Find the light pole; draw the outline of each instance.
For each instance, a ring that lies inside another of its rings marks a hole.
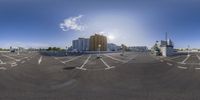
[[[121,48],[122,46],[122,51],[121,56],[124,56],[125,51],[125,47],[122,43]]]
[[[17,55],[20,55],[20,52],[19,54],[20,50],[20,47],[18,47],[18,50]]]
[[[189,53],[190,45],[188,45],[188,55],[186,56],[189,56]]]
[[[65,53],[66,57],[68,55],[67,51],[68,53],[68,47],[66,45],[66,55]]]
[[[101,58],[100,54],[101,44],[99,44],[98,47],[98,54],[97,58]]]

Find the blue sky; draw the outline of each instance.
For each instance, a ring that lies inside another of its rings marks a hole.
[[[149,47],[153,45],[156,40],[160,40],[165,38],[165,32],[168,32],[170,36],[174,42],[176,48],[182,48],[187,47],[188,43],[193,48],[200,48],[200,9],[200,1],[196,0],[97,0],[28,0],[0,0],[0,47],[8,48],[10,46],[37,47],[43,47],[54,46],[61,47],[70,46],[72,40],[81,37],[88,37],[96,32],[100,32],[100,33],[113,38],[108,40],[119,45],[123,43],[131,46],[138,45],[146,45]]]

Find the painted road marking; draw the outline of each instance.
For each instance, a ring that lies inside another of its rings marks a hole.
[[[183,69],[187,69],[187,67],[177,66],[178,68]]]
[[[23,58],[19,59],[21,60],[29,58],[30,57],[25,57]]]
[[[179,63],[183,64],[187,64],[185,62],[189,59],[190,55],[189,55],[181,62]]]
[[[125,61],[115,58],[109,55],[104,54],[105,56],[117,61],[124,63],[127,63]]]
[[[22,64],[26,62],[27,61],[23,61],[21,62]]]
[[[14,67],[18,65],[15,61],[14,63],[11,63],[11,67]]]
[[[104,69],[107,70],[112,68],[116,68],[113,66],[109,66],[101,57],[100,59],[107,68]]]
[[[124,62],[127,63],[137,57],[139,54],[136,54],[138,55],[134,55],[133,58],[132,56],[130,60]]]
[[[20,59],[16,59],[12,57],[5,55],[1,55],[3,56],[11,59],[16,61],[20,61]]]
[[[87,70],[85,69],[87,68],[83,68],[88,62],[91,57],[91,55],[89,55],[87,59],[85,61],[81,67],[77,67],[77,69]]]
[[[79,57],[75,57],[71,59],[66,61],[62,61],[62,63],[64,63],[65,65],[65,63],[73,61],[83,56],[77,56]]]
[[[174,65],[170,63],[166,63],[170,66]]]
[[[38,65],[39,64],[42,62],[42,58],[44,57],[41,56],[38,61]]]
[[[4,63],[0,58],[0,64],[7,64],[5,63]]]
[[[200,59],[199,55],[196,55],[199,60],[200,60]]]
[[[4,67],[0,67],[0,70],[6,70],[8,69]]]
[[[196,70],[200,70],[200,68],[195,68]]]

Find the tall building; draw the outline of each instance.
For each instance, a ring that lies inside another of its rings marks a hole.
[[[98,51],[99,49],[99,45],[100,47],[100,51],[107,51],[107,37],[102,35],[96,34],[90,37],[90,51]]]
[[[73,40],[72,42],[72,46],[73,50],[82,51],[88,51],[89,49],[89,38],[78,38],[77,40]]]

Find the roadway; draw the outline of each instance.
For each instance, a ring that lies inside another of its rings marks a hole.
[[[200,98],[199,91],[200,93],[200,70],[197,68],[200,68],[198,54],[192,54],[188,57],[187,55],[181,55],[165,58],[156,57],[146,52],[146,53],[129,52],[122,56],[118,53],[102,54],[102,58],[98,59],[97,60],[96,55],[92,54],[77,56],[58,57],[42,55],[38,53],[26,53],[18,55],[10,53],[0,53],[0,100],[199,100]]]

